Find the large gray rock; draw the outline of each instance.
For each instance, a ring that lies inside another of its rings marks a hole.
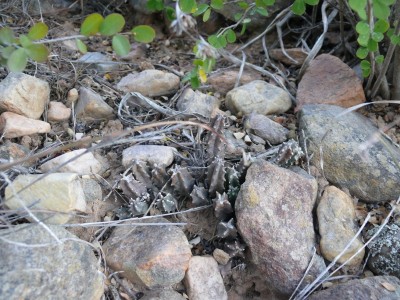
[[[0,293],[2,299],[39,299],[50,300],[67,299],[96,300],[102,297],[104,290],[103,281],[105,277],[101,272],[98,261],[91,247],[81,242],[72,234],[60,227],[49,225],[49,229],[63,242],[58,244],[54,237],[41,226],[34,224],[22,224],[1,231],[0,248]]]
[[[320,151],[322,148],[323,173],[330,182],[342,188],[347,188],[351,194],[367,202],[375,203],[397,198],[400,193],[400,187],[399,183],[400,171],[397,165],[400,160],[400,150],[384,137],[385,143],[379,141],[369,142],[362,154],[360,147],[363,143],[372,140],[378,129],[366,118],[355,112],[348,113],[339,117],[337,116],[345,110],[341,107],[329,105],[304,105],[300,112],[299,120],[299,131],[304,130],[305,136],[309,140],[308,147],[308,153],[313,153],[312,164],[319,168],[321,163]]]
[[[398,278],[391,276],[377,276],[361,279],[351,280],[347,282],[334,285],[328,289],[316,292],[306,299],[310,300],[364,300],[368,299],[385,300],[396,300],[400,299],[400,281]]]
[[[315,235],[313,225],[312,211],[317,195],[317,181],[305,172],[296,173],[261,160],[257,160],[248,169],[245,182],[241,187],[235,206],[237,221],[237,226],[240,233],[250,250],[253,262],[258,268],[269,285],[283,296],[288,296],[293,292],[303,275],[311,259],[315,245]],[[308,279],[315,278],[325,267],[321,257],[316,256],[316,260],[310,271]]]

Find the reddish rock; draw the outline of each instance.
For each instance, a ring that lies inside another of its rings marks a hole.
[[[49,121],[57,122],[62,121],[68,120],[71,115],[71,108],[66,107],[63,103],[55,101],[50,101],[48,110],[48,114],[47,116]]]
[[[5,138],[14,138],[33,134],[38,133],[46,133],[50,131],[51,127],[49,123],[43,121],[31,119],[11,112],[3,112],[0,117],[0,130]]]
[[[297,94],[297,104],[296,111],[300,110],[304,104],[328,104],[346,107],[350,107],[362,103],[366,101],[364,91],[361,83],[355,72],[338,58],[327,54],[322,54],[312,61],[309,66],[299,84]]]

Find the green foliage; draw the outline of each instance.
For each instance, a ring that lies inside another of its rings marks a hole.
[[[140,25],[138,26],[137,26],[132,29],[132,33],[134,37],[135,41],[144,43],[148,43],[152,41],[155,37],[155,32],[153,28],[147,25]]]

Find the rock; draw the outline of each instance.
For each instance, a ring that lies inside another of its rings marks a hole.
[[[60,13],[60,11],[67,10],[72,4],[73,6],[73,1],[69,0],[42,0],[39,2],[35,1],[31,1],[27,2],[28,6],[27,7],[29,11],[29,14],[35,15],[50,14],[54,15]]]
[[[167,166],[171,165],[174,159],[174,153],[177,152],[175,148],[167,146],[151,145],[136,145],[125,149],[122,153],[122,163],[124,167],[127,167],[135,160],[148,162],[150,165],[154,164]]]
[[[322,54],[312,61],[307,69],[298,86],[297,97],[297,104],[296,111],[300,110],[304,104],[328,104],[346,107],[350,107],[362,103],[366,101],[362,83],[359,79],[354,71],[337,57],[327,54]]]
[[[176,75],[171,73],[165,72],[159,70],[155,70],[149,69],[150,70],[145,70],[139,73],[129,74],[121,79],[119,83],[117,84],[117,88],[121,90],[126,93],[131,92],[138,92],[145,96],[151,97],[171,94],[178,90],[180,82],[180,78]]]
[[[202,93],[199,91],[194,91],[188,87],[182,94],[179,98],[177,104],[177,109],[182,112],[189,114],[198,114],[206,118],[211,118],[211,114],[215,109],[219,108],[219,101],[216,97]]]
[[[134,10],[135,11],[142,14],[146,14],[147,15],[153,13],[148,9],[147,8],[147,0],[129,0],[129,3],[130,5]]]
[[[79,93],[77,89],[75,88],[73,88],[69,90],[67,94],[67,98],[66,101],[68,106],[71,106],[75,104],[79,97]]]
[[[45,133],[50,132],[51,128],[50,124],[46,122],[38,120],[30,119],[26,117],[10,112],[5,112],[0,115],[0,130],[5,138],[15,138],[23,136],[31,135],[37,133]]]
[[[118,71],[119,67],[118,63],[114,63],[110,57],[99,52],[88,52],[79,58],[77,62],[85,68],[91,69],[95,69],[102,72],[109,72]]]
[[[11,162],[20,159],[26,158],[29,154],[30,153],[29,149],[17,143],[13,143],[9,140],[5,140],[4,142],[3,140],[3,145],[0,146],[0,159],[4,161],[1,162]]]
[[[197,256],[190,258],[189,267],[185,276],[185,284],[187,291],[189,299],[194,300],[213,299],[224,300],[228,299],[226,291],[224,285],[223,280],[219,271],[217,263],[213,257]]]
[[[191,255],[190,247],[185,235],[181,229],[173,225],[147,226],[144,223],[169,223],[165,218],[158,218],[156,219],[138,220],[133,223],[141,223],[140,225],[124,226],[115,228],[108,240],[104,243],[103,247],[107,263],[114,271],[124,271],[120,274],[140,287],[152,289],[168,287],[179,282],[184,278],[185,272],[188,268]]]
[[[236,82],[239,75],[239,70],[224,70],[222,71],[218,71],[210,75],[207,81],[213,88],[217,92],[224,95],[234,88]],[[255,72],[245,70],[240,78],[240,85],[246,84],[256,80],[260,80],[261,76]]]
[[[226,106],[234,115],[240,116],[254,112],[263,115],[284,113],[291,108],[291,101],[288,93],[282,89],[266,82],[261,80],[257,80],[236,88],[227,93],[226,98]]]
[[[253,133],[264,140],[274,145],[282,143],[287,140],[287,136],[290,131],[278,123],[275,122],[263,115],[253,113],[248,116],[243,120],[244,128]]]
[[[301,279],[311,259],[315,245],[315,235],[313,225],[312,211],[317,195],[317,181],[304,171],[300,174],[296,173],[261,160],[257,160],[248,169],[245,182],[241,187],[236,202],[235,208],[237,220],[237,227],[243,239],[248,246],[251,253],[252,261],[257,267],[271,288],[286,297],[292,293]],[[317,255],[306,281],[315,279],[318,274],[325,269],[324,261]]]
[[[346,194],[334,186],[328,186],[325,190],[317,209],[317,213],[319,226],[319,231],[321,236],[320,247],[323,257],[329,261],[333,261],[335,257],[341,253],[348,243],[355,235],[358,231],[355,225],[355,208],[352,199]],[[363,245],[362,241],[358,237],[351,245],[345,253],[338,259],[338,263],[342,264],[359,250]],[[361,264],[365,253],[364,249],[346,264],[350,266],[357,266]]]
[[[398,278],[391,276],[377,276],[368,278],[351,280],[347,282],[334,285],[327,289],[316,292],[307,298],[309,300],[318,300],[323,299],[327,300],[362,299],[376,299],[395,300],[400,299],[400,281]]]
[[[46,81],[21,73],[10,73],[5,79],[0,82],[0,110],[11,112],[24,116],[31,119],[39,119],[43,113],[46,105],[48,103],[50,95],[50,90],[49,85]]]
[[[304,62],[308,55],[302,48],[287,48],[289,49],[285,49],[286,53],[293,59],[291,59],[288,57],[283,53],[282,49],[273,49],[269,50],[268,55],[269,53],[270,57],[283,63],[288,65],[301,66]]]
[[[370,255],[368,261],[368,265],[372,272],[378,275],[393,275],[400,279],[400,229],[399,225],[395,224],[390,224],[383,228],[379,235],[367,246],[369,250]],[[371,229],[367,232],[367,239],[369,239],[378,231],[378,227]]]
[[[102,298],[104,291],[103,275],[100,270],[99,262],[90,246],[78,241],[76,237],[63,228],[52,225],[48,225],[49,230],[63,242],[58,244],[54,237],[39,224],[21,224],[2,230],[2,237],[7,239],[0,239],[1,270],[0,275],[0,292],[2,299],[50,299],[59,300],[63,299],[98,300]]]
[[[220,264],[222,265],[226,265],[229,262],[230,258],[229,254],[224,251],[220,249],[216,248],[213,252],[213,256],[216,261]]]
[[[48,111],[47,117],[48,121],[56,122],[65,121],[69,119],[71,115],[71,108],[66,107],[63,103],[55,101],[50,101]]]
[[[5,194],[6,199],[5,204],[11,209],[19,209],[22,214],[27,214],[22,205],[28,207],[32,210],[39,210],[33,212],[39,219],[46,223],[53,224],[63,224],[68,222],[71,216],[74,211],[85,212],[86,208],[85,196],[78,175],[71,173],[52,173],[39,180],[42,175],[35,174],[19,175],[10,185],[6,187]],[[21,191],[24,187],[28,187],[25,190]],[[48,212],[39,212],[44,210]]]
[[[138,43],[135,43],[131,44],[130,52],[128,54],[121,57],[122,60],[130,62],[139,62],[143,61],[143,58],[146,57],[147,46],[146,44]]]
[[[348,113],[342,116],[338,117],[345,109],[337,106],[321,105],[305,105],[300,112],[299,119],[299,132],[303,131],[308,140],[308,153],[313,155],[311,163],[320,169],[320,146],[323,153],[323,162],[324,168],[323,173],[328,181],[343,189],[347,188],[351,194],[367,202],[374,203],[396,199],[400,193],[400,187],[399,183],[400,173],[396,163],[400,161],[400,150],[389,141],[382,142],[378,141],[372,143],[371,139],[378,132],[376,127],[366,118],[355,112]],[[367,145],[363,151],[360,150],[363,145]]]
[[[75,112],[78,119],[89,120],[108,119],[112,118],[113,114],[113,109],[104,101],[100,95],[89,89],[82,87],[80,89],[80,96],[75,108]]]
[[[99,174],[102,168],[101,164],[94,156],[91,152],[81,155],[88,149],[78,149],[66,153],[56,157],[46,162],[39,167],[44,172],[49,172],[55,168],[63,164],[67,163],[67,164],[56,170],[56,172],[65,173],[75,173],[81,175]],[[75,159],[73,158],[78,157]]]
[[[152,291],[146,292],[144,296],[141,298],[139,299],[144,300],[185,300],[187,299],[177,292],[173,290],[158,290],[156,291]]]

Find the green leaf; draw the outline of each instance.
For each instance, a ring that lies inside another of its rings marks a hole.
[[[241,1],[237,3],[238,6],[244,10],[248,8],[249,6],[249,4],[248,3],[244,1]]]
[[[317,5],[319,2],[319,0],[304,0],[306,4],[313,6]]]
[[[175,11],[172,7],[167,7],[165,10],[165,12],[166,16],[169,21],[172,21],[177,18],[176,17]]]
[[[390,26],[388,22],[386,20],[380,19],[375,23],[374,27],[374,31],[377,32],[384,33],[388,30]]]
[[[211,6],[212,8],[217,10],[222,9],[224,5],[224,1],[222,0],[211,0]]]
[[[356,56],[360,59],[364,59],[368,56],[369,52],[369,50],[368,49],[364,47],[360,47],[360,49],[359,47],[356,53]]]
[[[203,22],[207,22],[209,20],[211,13],[211,9],[207,9],[204,14],[202,20],[203,18]]]
[[[180,3],[179,4],[180,8],[183,12],[187,14],[192,13],[194,13],[197,9],[197,5],[195,0],[182,0],[178,2]]]
[[[381,64],[384,62],[384,56],[383,55],[379,55],[375,57],[375,59],[376,63]]]
[[[97,13],[94,13],[86,17],[81,26],[81,27],[80,31],[82,35],[88,36],[97,34],[104,19],[101,15]]]
[[[32,40],[38,40],[42,39],[47,35],[48,31],[48,26],[45,24],[41,22],[37,23],[33,26],[31,28],[28,33],[28,37]]]
[[[155,37],[155,33],[154,29],[150,26],[146,25],[140,25],[135,27],[134,27],[131,32],[133,33],[133,38],[134,36],[135,41],[145,43],[149,43],[153,41]]]
[[[372,39],[369,39],[367,46],[368,50],[372,52],[374,52],[378,50],[378,43]]]
[[[371,38],[375,41],[378,42],[382,41],[384,37],[383,33],[378,32],[374,32],[371,34]]]
[[[225,34],[227,42],[230,43],[234,43],[236,40],[236,36],[235,32],[231,29],[228,29]]]
[[[369,76],[371,72],[371,68],[367,68],[369,69],[362,69],[362,76],[365,78]]]
[[[261,7],[257,7],[256,10],[257,13],[263,16],[268,16],[268,12],[267,9]]]
[[[203,68],[207,74],[208,73],[211,72],[213,68],[214,67],[216,62],[215,58],[208,58],[206,59],[205,59],[203,64]]]
[[[304,0],[295,0],[292,6],[292,12],[297,15],[303,15],[305,12],[305,5]]]
[[[234,19],[236,22],[240,20],[242,18],[243,14],[244,13],[238,13],[234,14]]]
[[[394,33],[390,38],[391,43],[395,45],[399,45],[400,43],[400,37],[398,35],[394,35]]]
[[[164,5],[163,0],[148,0],[147,3],[147,8],[148,10],[153,12],[162,11],[164,9]]]
[[[366,60],[362,60],[360,63],[361,70],[362,69],[366,69],[371,68],[371,66],[370,62]]]
[[[13,72],[20,72],[24,70],[27,64],[28,58],[27,53],[26,55],[25,49],[21,48],[19,48],[12,52],[7,62],[7,67]]]
[[[49,53],[49,51],[45,45],[41,44],[32,44],[31,46],[25,47],[26,53],[30,58],[37,62],[43,62],[47,61]]]
[[[243,35],[245,32],[247,28],[247,24],[245,22],[243,25],[242,23],[242,28],[240,34],[241,35]]]
[[[101,34],[106,36],[110,36],[114,35],[122,30],[125,24],[125,20],[123,16],[121,14],[115,13],[111,13],[113,14],[108,15],[101,24],[99,30]]]
[[[25,48],[33,44],[33,43],[29,37],[25,35],[21,34],[19,37],[19,41],[22,46],[23,47]]]
[[[365,35],[370,33],[370,27],[367,22],[361,21],[357,23],[356,27],[356,31],[357,33]]]
[[[242,24],[249,24],[251,22],[251,18],[246,18],[242,20]]]
[[[13,53],[16,48],[13,46],[9,46],[1,48],[0,47],[0,52],[2,57],[6,59],[8,59],[12,53]]]
[[[222,48],[226,46],[226,40],[223,36],[219,37],[216,35],[212,35],[208,37],[208,41],[214,48],[218,49]]]
[[[193,61],[193,65],[196,66],[203,66],[204,65],[204,61],[201,59],[196,59]]]
[[[80,39],[76,39],[76,45],[79,51],[83,54],[87,53],[87,47]]]
[[[385,19],[385,20],[389,17],[390,13],[390,5],[394,3],[395,0],[374,0],[372,1],[373,5],[373,13],[376,18],[381,19]]]
[[[366,12],[366,8],[367,0],[349,0],[349,4],[352,9],[357,12],[357,13],[362,20],[366,20],[367,19]]]
[[[198,16],[204,13],[205,13],[205,12],[209,7],[209,5],[207,4],[200,4],[197,8],[197,9],[193,14],[193,16],[197,17]]]
[[[129,41],[127,37],[126,37],[122,35],[118,34],[112,37],[112,47],[114,51],[115,51],[117,55],[122,56],[126,55],[129,53],[131,46]]]
[[[269,6],[272,6],[275,2],[275,0],[257,0],[255,1],[256,7],[258,7],[265,8]]]
[[[368,34],[361,34],[363,35],[359,35],[357,41],[361,46],[366,47],[367,47],[370,35]]]
[[[13,42],[14,44],[15,38],[14,33],[12,29],[8,27],[4,27],[0,29],[0,44],[5,45],[11,45]]]

